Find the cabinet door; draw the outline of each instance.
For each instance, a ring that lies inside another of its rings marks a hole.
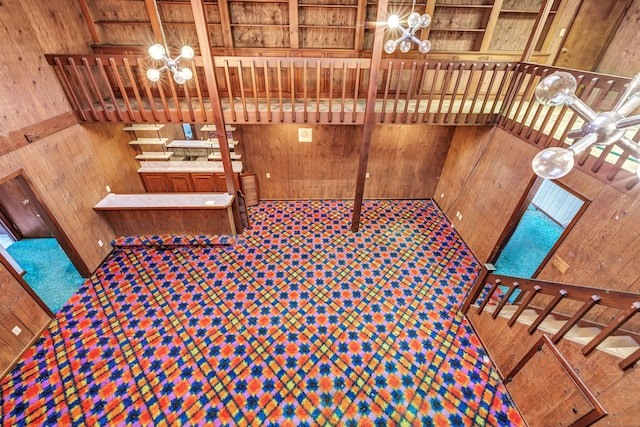
[[[214,178],[214,174],[198,173],[192,173],[191,178],[193,183],[194,191],[199,192],[216,192],[216,182]]]
[[[144,186],[147,192],[166,192],[171,191],[167,179],[166,174],[160,173],[143,173],[141,175]]]
[[[194,190],[189,173],[174,173],[170,174],[166,174],[169,183],[170,191],[177,192],[193,192]]]
[[[218,173],[220,174],[215,174],[214,178],[215,182],[215,192],[222,192],[226,193],[227,191],[226,179],[224,173]],[[241,189],[240,184],[240,179],[238,173],[233,174],[236,191]]]

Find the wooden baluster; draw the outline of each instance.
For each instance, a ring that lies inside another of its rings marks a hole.
[[[102,108],[103,113],[108,121],[112,120],[111,116],[107,108],[98,86],[89,65],[87,58],[83,56],[82,61],[83,65],[84,65],[92,85],[93,90],[97,97]]]
[[[291,104],[292,122],[294,123],[296,122],[295,99],[295,64],[292,60],[290,63],[290,86]]]
[[[542,289],[539,285],[535,285],[533,290],[527,293],[527,295],[524,300],[521,302],[519,307],[509,320],[507,324],[511,327],[513,326],[519,317],[529,305],[533,299]]]
[[[533,93],[533,86],[536,79],[539,67],[534,67],[532,73],[525,73],[529,76],[529,80],[525,89],[522,93],[518,106],[515,113],[513,118],[513,122],[509,130],[513,132],[519,120],[518,118],[526,102],[530,106],[532,105],[533,101],[532,97]],[[513,105],[514,105],[519,94],[515,93],[513,99]],[[522,119],[523,124],[526,119],[526,114]],[[519,88],[523,85],[521,84]]]
[[[424,61],[422,66],[419,86],[418,85],[417,90],[414,89],[416,93],[416,102],[413,114],[413,118],[411,120],[412,123],[416,123],[418,119],[418,116],[421,102],[423,93],[423,90],[428,70],[428,62]]]
[[[160,122],[154,98],[151,89],[149,85],[149,81],[145,75],[140,75],[143,74],[144,66],[142,59],[138,58],[136,63],[137,63],[138,68],[140,77],[139,78],[142,83],[146,93],[149,102],[153,117],[156,122]]]
[[[497,318],[498,314],[507,303],[511,297],[514,291],[519,288],[519,283],[517,282],[513,282],[513,284],[509,286],[509,290],[507,292],[502,298],[496,308],[492,314],[493,319]]]
[[[621,369],[625,370],[635,365],[640,359],[640,349],[638,349],[635,351],[629,356],[623,360],[618,364]]]
[[[246,103],[246,99],[245,92],[243,75],[242,68],[242,61],[238,60],[237,70],[238,74],[239,85],[243,114],[244,112],[244,119],[246,123],[248,120],[248,113]]]
[[[345,105],[346,94],[347,72],[347,62],[345,61],[343,62],[342,83],[341,105],[340,118],[340,123],[344,123]]]
[[[237,121],[237,117],[236,117],[234,101],[230,76],[229,65],[228,60],[224,59],[224,66],[225,78],[227,89],[227,94],[229,98],[230,108],[232,119],[235,123]],[[210,99],[213,99],[214,94],[210,93],[209,94]]]
[[[168,81],[172,96],[174,100],[174,104],[176,108],[176,110],[178,121],[183,122],[184,120],[179,98],[178,99],[176,87],[174,83],[174,79],[170,76],[167,77],[170,77],[166,80]]]
[[[500,279],[496,279],[477,311],[477,314],[481,314],[484,309],[490,300],[497,288],[501,285],[501,281]]]
[[[538,75],[538,69],[536,68],[531,76],[531,79],[521,101],[521,105],[527,100],[528,104],[527,108],[520,123],[520,127],[517,131],[517,135],[521,135],[526,126],[527,119],[531,114],[531,112],[534,106],[540,106],[535,97],[534,94],[535,87],[540,80],[545,77],[548,72],[548,69],[544,68],[540,74],[540,79],[537,79]],[[529,125],[532,129],[535,124],[536,116]],[[512,129],[513,131],[515,128],[515,123]],[[537,83],[533,86],[534,82]]]
[[[583,305],[565,324],[561,329],[557,331],[555,335],[553,336],[552,341],[554,344],[559,342],[562,337],[572,328],[576,325],[583,316],[600,301],[600,297],[597,295],[592,295],[590,299],[586,301]]]
[[[394,100],[393,111],[391,122],[394,123],[396,122],[397,113],[399,98],[401,90],[402,82],[402,76],[405,66],[404,60],[400,63],[400,68],[397,74],[397,80]]]
[[[258,94],[257,88],[256,77],[255,60],[251,60],[251,69],[252,87],[254,99],[254,105],[256,116],[256,121],[260,123],[260,114]]]
[[[332,121],[332,111],[333,91],[334,69],[334,61],[332,60],[330,61],[329,74],[329,97],[328,104],[329,102],[328,109],[328,122],[331,123]]]
[[[200,109],[202,113],[202,117],[205,122],[208,122],[207,111],[204,104],[204,99],[202,94],[202,90],[200,86],[199,78],[197,72],[197,68],[195,62],[191,61],[189,66],[192,71],[194,84],[195,84],[196,92]]]
[[[138,88],[138,86],[134,77],[131,67],[127,58],[123,58],[122,60],[134,94],[136,101],[138,105],[141,117],[144,121],[148,121],[146,110],[142,101]]]
[[[112,72],[115,78],[117,83],[123,100],[128,112],[129,117],[132,122],[136,121],[136,119],[132,109],[125,89],[121,78],[114,58],[109,58],[109,62],[111,66]]]
[[[500,125],[500,114],[504,114],[505,119],[505,123],[513,96],[512,91],[516,93],[519,87],[517,82],[526,72],[526,70],[522,71],[519,63],[514,67],[510,64],[508,64],[503,77],[501,80],[498,90],[494,99],[494,104],[490,114],[497,116],[496,125]],[[506,86],[505,94],[499,109],[497,111],[498,102],[503,90]],[[490,116],[487,120],[486,124],[490,124]],[[510,73],[513,67],[513,72],[511,75]],[[508,76],[512,76],[509,79]],[[504,122],[502,126],[504,127]]]
[[[434,116],[432,123],[438,123],[438,118],[439,120],[440,113],[443,109],[444,100],[450,83],[451,78],[453,74],[453,63],[449,63],[449,64],[445,73],[442,86],[441,87],[441,93],[437,110],[436,114]]]
[[[468,124],[472,115],[474,114],[474,110],[485,78],[488,64],[484,63],[481,68],[481,73],[473,96],[472,103],[470,107],[469,112],[466,116],[464,122],[466,124]],[[471,81],[471,78],[468,80]]]
[[[161,81],[157,81],[159,82],[156,82],[159,94],[164,111],[164,114],[167,120],[167,121],[171,122],[173,119],[167,103],[166,97],[164,91]]]
[[[278,93],[279,97],[280,117],[280,122],[284,122],[283,98],[282,83],[282,79],[281,62],[279,59],[277,62],[277,71]]]
[[[403,115],[402,123],[406,123],[407,121],[408,110],[410,101],[413,95],[414,86],[415,86],[414,78],[417,67],[416,61],[413,61],[411,69],[409,79],[409,84],[406,93]]]
[[[531,325],[528,329],[529,334],[533,334],[539,326],[546,318],[562,299],[567,295],[567,291],[563,290],[560,290],[558,295],[547,305],[543,311]]]
[[[266,97],[267,109],[267,121],[272,122],[271,104],[270,97],[269,71],[267,61],[265,61],[263,66]]]
[[[391,61],[389,61],[385,77],[386,81],[385,84],[385,88],[382,103],[382,107],[380,115],[380,123],[383,123],[386,111],[386,107],[388,96],[389,89],[392,76],[392,71],[393,65]]]
[[[320,61],[316,61],[316,122],[320,122],[320,106],[321,86],[321,72]]]
[[[429,93],[429,96],[425,113],[423,117],[422,123],[427,123],[430,118],[430,108],[434,97],[435,89],[438,77],[442,65],[439,61],[435,66],[434,74],[431,86]]]
[[[98,67],[100,71],[100,74],[103,80],[104,86],[108,87],[109,94],[113,104],[116,115],[120,121],[123,121],[123,118],[119,109],[110,79],[108,77],[105,70],[105,66],[102,62],[101,58],[97,57],[95,60]]]
[[[359,61],[358,61],[356,65],[356,77],[354,89],[353,107],[352,116],[352,123],[356,123],[357,113],[357,105],[359,89],[360,81],[361,69],[361,65]],[[375,109],[375,104],[374,107]]]
[[[63,82],[63,84],[66,88],[68,93],[71,98],[76,110],[82,119],[82,120],[87,121],[87,117],[84,112],[72,87],[62,64],[59,57],[55,57],[54,60],[58,69]]]
[[[86,87],[80,75],[79,71],[73,58],[69,56],[68,61],[79,85],[83,94],[94,119],[97,121],[99,120],[97,113],[93,105],[93,103],[89,95]]]
[[[444,123],[448,123],[449,117],[452,113],[456,97],[465,67],[464,63],[459,65],[458,71],[458,75],[456,79],[452,93],[448,110],[444,117]],[[462,108],[462,104],[461,106],[460,108]]]
[[[475,122],[476,124],[480,124],[480,119],[485,110],[486,106],[491,95],[491,91],[493,87],[496,77],[499,71],[499,64],[493,65],[492,73],[487,89],[485,93],[483,101]],[[490,120],[491,113],[489,111],[487,122],[487,124]],[[497,100],[497,98],[494,102],[494,107]],[[505,73],[506,76],[506,70]]]
[[[466,314],[470,306],[476,301],[482,290],[485,286],[485,282],[487,277],[489,273],[495,271],[495,267],[491,264],[484,264],[482,268],[477,277],[461,309],[462,313]]]
[[[303,120],[306,124],[308,121],[307,101],[308,99],[308,90],[307,85],[308,87],[307,74],[307,68],[308,61],[304,59],[303,64]]]
[[[591,353],[599,345],[639,311],[640,311],[640,302],[634,302],[630,308],[621,312],[618,316],[595,337],[586,345],[582,348],[582,352],[585,356]]]

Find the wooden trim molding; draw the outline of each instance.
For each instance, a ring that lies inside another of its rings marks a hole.
[[[74,110],[69,112],[50,118],[38,123],[31,125],[22,128],[0,136],[0,155],[4,155],[36,141],[47,137],[80,123]]]

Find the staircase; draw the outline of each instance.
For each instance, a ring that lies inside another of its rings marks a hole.
[[[634,352],[640,350],[640,345],[631,335],[615,335],[607,337],[601,344],[596,346],[596,350],[602,351],[613,356],[623,359],[630,357]],[[593,326],[581,326],[575,325],[562,338],[583,346],[588,344],[602,332],[600,328]],[[552,335],[556,335],[567,323],[567,320],[558,320],[554,315],[550,314],[538,325],[537,329]],[[530,326],[538,319],[540,313],[534,309],[525,309],[517,319],[517,322],[525,325]],[[498,315],[504,318],[510,319],[520,307],[516,304],[507,304],[500,311]],[[485,312],[494,314],[498,304],[488,304],[484,309]],[[479,305],[476,304],[472,307],[479,308]]]

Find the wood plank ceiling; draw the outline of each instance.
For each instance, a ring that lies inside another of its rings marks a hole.
[[[202,0],[209,42],[214,55],[315,56],[362,57],[371,55],[378,3],[373,0]],[[519,60],[531,37],[537,36],[536,43],[530,44],[534,59],[541,63],[551,63],[559,50],[558,33],[569,25],[580,0],[416,0],[415,11],[432,15],[432,25],[419,33],[420,38],[429,38],[433,46],[430,58]],[[135,52],[161,40],[160,27],[152,0],[79,0],[97,53],[112,53]],[[176,51],[183,44],[197,45],[198,36],[189,0],[157,0],[160,19],[170,47]],[[412,2],[407,0],[391,0],[384,16],[394,12],[405,18],[411,11]],[[422,57],[416,50],[412,50],[409,56]],[[546,19],[536,26],[542,12]]]

